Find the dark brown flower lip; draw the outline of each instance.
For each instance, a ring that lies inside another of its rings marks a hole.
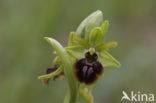
[[[88,85],[95,84],[93,83],[97,82],[98,78],[100,77],[104,70],[103,71],[103,67],[101,63],[97,61],[97,55],[95,54],[91,55],[87,52],[85,56],[86,57],[79,60],[74,64],[74,67],[75,71],[74,69],[76,79],[81,83],[84,83]],[[92,60],[89,60],[90,59]]]

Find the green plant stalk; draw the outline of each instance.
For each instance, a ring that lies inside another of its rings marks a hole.
[[[69,56],[63,46],[58,42],[54,39],[46,37],[45,38],[52,46],[54,48],[61,59],[62,67],[63,65],[63,70],[65,74],[65,75],[67,78],[68,83],[69,87],[69,93],[70,97],[69,99],[69,103],[75,103],[77,98],[77,84],[75,79],[74,76],[72,67],[73,67],[71,64],[72,61],[71,61]]]
[[[70,94],[68,90],[65,96],[64,101],[63,103],[69,103],[70,98]]]

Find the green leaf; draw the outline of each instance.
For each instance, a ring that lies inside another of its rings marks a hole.
[[[76,31],[76,35],[86,39],[87,41],[89,39],[89,35],[91,31],[94,27],[98,27],[102,25],[103,21],[103,15],[101,11],[99,10],[96,11],[91,14],[81,22]]]
[[[109,26],[109,22],[107,20],[105,21],[104,22],[101,27],[103,32],[103,36],[102,39],[103,37],[103,41],[106,35],[106,31],[107,32]]]
[[[80,46],[69,46],[71,47],[66,47],[66,50],[69,54],[70,55],[76,59],[78,60],[82,58],[84,58],[84,54],[86,50],[85,49],[84,47]]]
[[[100,27],[95,27],[91,32],[90,36],[89,37],[89,43],[90,43],[94,46],[98,45],[98,44],[102,43],[103,39],[102,38],[102,31]]]
[[[96,46],[96,50],[100,52],[100,51],[109,50],[109,49],[117,46],[117,42],[110,42],[106,43],[103,43]]]
[[[53,38],[45,37],[45,38],[51,45],[56,51],[58,55],[61,59],[62,67],[63,65],[63,70],[65,74],[65,75],[67,78],[68,83],[70,92],[70,103],[74,103],[76,102],[77,94],[77,85],[76,80],[75,80],[72,66],[72,62],[69,56],[66,51],[61,44],[54,39]]]
[[[101,52],[99,54],[99,62],[101,62],[104,68],[105,67],[120,67],[120,63],[113,57],[107,52],[105,51]]]
[[[80,37],[74,36],[74,42],[82,46],[87,49],[91,47],[91,45],[87,40],[83,39]]]
[[[62,66],[60,66],[57,70],[49,74],[43,75],[38,77],[38,79],[42,79],[51,78],[56,76],[62,72],[63,70],[62,71]]]

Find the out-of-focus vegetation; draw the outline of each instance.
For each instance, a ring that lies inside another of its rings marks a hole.
[[[62,103],[66,91],[67,85],[64,79],[61,80],[51,81],[49,87],[43,87],[41,83],[37,78],[40,75],[45,73],[46,68],[51,67],[54,56],[52,52],[53,50],[43,38],[46,36],[50,36],[55,38],[65,45],[70,31],[75,31],[80,22],[90,13],[97,10],[102,10],[104,14],[104,19],[110,20],[110,26],[107,35],[107,41],[117,41],[119,46],[111,52],[122,64],[121,68],[105,68],[104,77],[98,82],[93,91],[96,103],[120,103],[122,95],[122,89],[128,92],[133,91],[139,91],[143,93],[156,93],[156,39],[156,9],[155,11],[156,4],[155,0],[81,0],[41,0],[1,0],[0,3],[0,103]]]

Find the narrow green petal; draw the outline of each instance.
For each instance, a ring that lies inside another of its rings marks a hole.
[[[62,71],[62,66],[60,66],[57,70],[49,74],[43,75],[38,77],[38,79],[42,79],[51,78],[56,76],[62,72],[63,70]]]
[[[61,62],[63,67],[63,70],[67,78],[68,83],[70,92],[70,103],[74,103],[76,102],[77,94],[77,85],[76,81],[74,77],[73,69],[72,66],[73,68],[72,62],[69,56],[66,51],[63,47],[59,42],[52,38],[45,37],[45,38],[51,45],[56,51],[60,58],[61,58]]]
[[[107,52],[105,51],[101,52],[99,54],[99,61],[102,63],[103,67],[120,67],[120,63],[113,57]]]
[[[73,40],[75,35],[75,32],[71,32],[69,38],[68,42],[68,46],[74,46],[74,44],[75,44]]]
[[[99,45],[96,46],[96,50],[100,52],[100,51],[109,50],[109,49],[117,46],[117,42],[109,42],[107,43],[103,43]]]
[[[90,36],[89,37],[89,42],[94,46],[95,46],[103,42],[102,35],[102,31],[100,27],[95,27],[91,32]]]
[[[109,26],[109,22],[107,20],[105,21],[104,22],[101,27],[103,32],[103,41],[106,35],[106,31],[107,32]]]

